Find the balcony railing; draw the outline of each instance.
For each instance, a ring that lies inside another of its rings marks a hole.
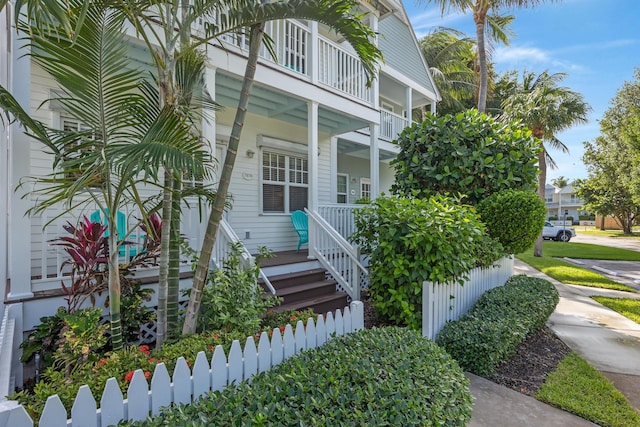
[[[366,86],[367,81],[363,66],[358,57],[346,51],[336,44],[327,39],[320,37],[319,42],[319,72],[318,81],[333,88],[352,96],[367,102],[371,102],[371,90]]]
[[[410,123],[408,119],[404,117],[388,111],[382,110],[380,112],[381,115],[380,120],[380,138],[385,140],[392,141],[396,139],[400,132],[410,125]]]

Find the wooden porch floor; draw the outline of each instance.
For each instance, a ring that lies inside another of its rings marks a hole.
[[[308,256],[308,249],[300,249],[300,252],[297,253],[295,250],[278,252],[274,252],[273,257],[269,259],[264,260],[260,263],[260,267],[270,267],[291,264],[305,262],[309,261]]]

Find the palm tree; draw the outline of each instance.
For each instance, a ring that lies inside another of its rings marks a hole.
[[[33,178],[37,182],[44,184],[37,192],[41,197],[31,212],[39,212],[58,204],[64,204],[68,211],[88,203],[96,203],[105,214],[109,230],[109,303],[113,349],[122,348],[120,317],[120,278],[118,260],[118,244],[127,237],[117,235],[116,216],[119,209],[130,202],[136,203],[144,214],[146,201],[140,198],[136,186],[158,176],[158,165],[167,165],[175,170],[192,169],[197,175],[206,176],[208,154],[194,133],[189,119],[183,112],[169,105],[159,108],[159,93],[148,81],[143,80],[143,73],[132,66],[128,55],[124,22],[120,13],[94,5],[88,9],[82,26],[77,25],[77,18],[71,16],[69,24],[79,29],[74,38],[68,37],[61,31],[49,34],[36,32],[36,28],[22,28],[31,34],[31,57],[56,80],[64,95],[55,99],[67,111],[86,126],[88,130],[72,131],[46,130],[46,137],[34,136],[55,154],[54,171],[49,176]],[[76,0],[69,3],[71,8],[82,9],[82,1]],[[90,197],[77,197],[81,193]]]
[[[435,80],[443,99],[438,106],[438,113],[444,114],[462,111],[473,107],[476,88],[476,81],[474,69],[474,49],[475,41],[456,30],[448,28],[437,28],[419,41],[420,46],[426,61]]]
[[[510,34],[500,31],[500,24],[503,24],[501,16],[496,14],[489,14],[489,10],[495,12],[500,9],[505,8],[518,8],[534,6],[542,2],[544,0],[425,0],[429,2],[439,3],[443,15],[451,9],[459,11],[463,13],[472,12],[476,33],[479,74],[478,99],[477,107],[479,111],[484,112],[486,108],[489,78],[488,77],[488,66],[487,43],[485,37],[488,29],[490,35],[500,42],[507,42]]]
[[[554,186],[560,189],[562,189],[568,185],[569,184],[569,180],[565,177],[564,176],[560,176],[556,178],[555,178],[551,181]]]
[[[359,0],[291,0],[268,3],[257,2],[249,9],[238,10],[249,22],[252,18],[254,22],[248,26],[249,40],[249,49],[244,78],[223,167],[208,223],[194,276],[192,289],[183,328],[183,334],[190,334],[196,332],[196,322],[203,290],[208,272],[209,264],[224,209],[241,134],[256,69],[259,50],[263,42],[265,22],[277,19],[305,19],[314,20],[325,24],[342,35],[352,46],[359,56],[371,83],[378,61],[382,59],[382,54],[374,43],[374,32],[362,22],[361,17],[353,13],[359,4]]]
[[[581,94],[573,91],[569,88],[557,85],[568,76],[564,73],[549,74],[547,70],[537,76],[532,72],[524,71],[522,82],[517,85],[516,92],[506,99],[503,104],[503,120],[519,120],[531,130],[534,137],[542,141],[542,148],[538,156],[540,172],[538,184],[538,194],[544,201],[546,184],[547,162],[551,168],[555,168],[556,164],[548,153],[546,145],[568,154],[568,148],[557,138],[556,134],[578,124],[587,122],[588,114],[591,109]],[[542,237],[538,238],[534,250],[534,256],[542,256]]]

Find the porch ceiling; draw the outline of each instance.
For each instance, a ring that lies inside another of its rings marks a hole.
[[[404,105],[406,101],[406,86],[400,83],[381,72],[379,75],[380,96],[390,100],[401,105]],[[431,103],[431,101],[418,92],[412,90],[412,108],[417,108]]]
[[[370,150],[369,146],[364,145],[340,138],[338,138],[338,154],[348,155],[364,159],[370,159]],[[380,149],[379,157],[380,161],[388,161],[396,157],[396,153]]]
[[[307,127],[307,104],[306,100],[293,96],[289,93],[280,92],[254,81],[249,102],[248,111],[255,114],[288,122],[303,127]],[[319,131],[333,135],[336,135],[363,128],[369,124],[343,112],[333,110],[320,106],[318,110]],[[218,72],[216,76],[216,101],[226,107],[236,109],[242,81],[230,75]]]

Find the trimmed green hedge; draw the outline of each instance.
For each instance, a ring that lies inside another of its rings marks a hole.
[[[394,327],[366,330],[334,339],[320,348],[304,352],[285,361],[276,368],[253,377],[252,381],[211,394],[190,405],[171,408],[159,415],[144,422],[124,425],[149,426],[170,426],[249,425],[270,426],[385,425],[464,426],[470,420],[472,403],[467,380],[456,362],[438,346],[411,330]]]
[[[531,333],[539,331],[544,325],[559,301],[559,295],[554,286],[546,280],[519,275],[514,276],[502,287],[496,288],[485,293],[472,308],[469,312],[457,321],[449,322],[438,335],[436,342],[445,348],[458,362],[464,370],[480,375],[488,374],[501,362],[512,356],[520,343]]]

